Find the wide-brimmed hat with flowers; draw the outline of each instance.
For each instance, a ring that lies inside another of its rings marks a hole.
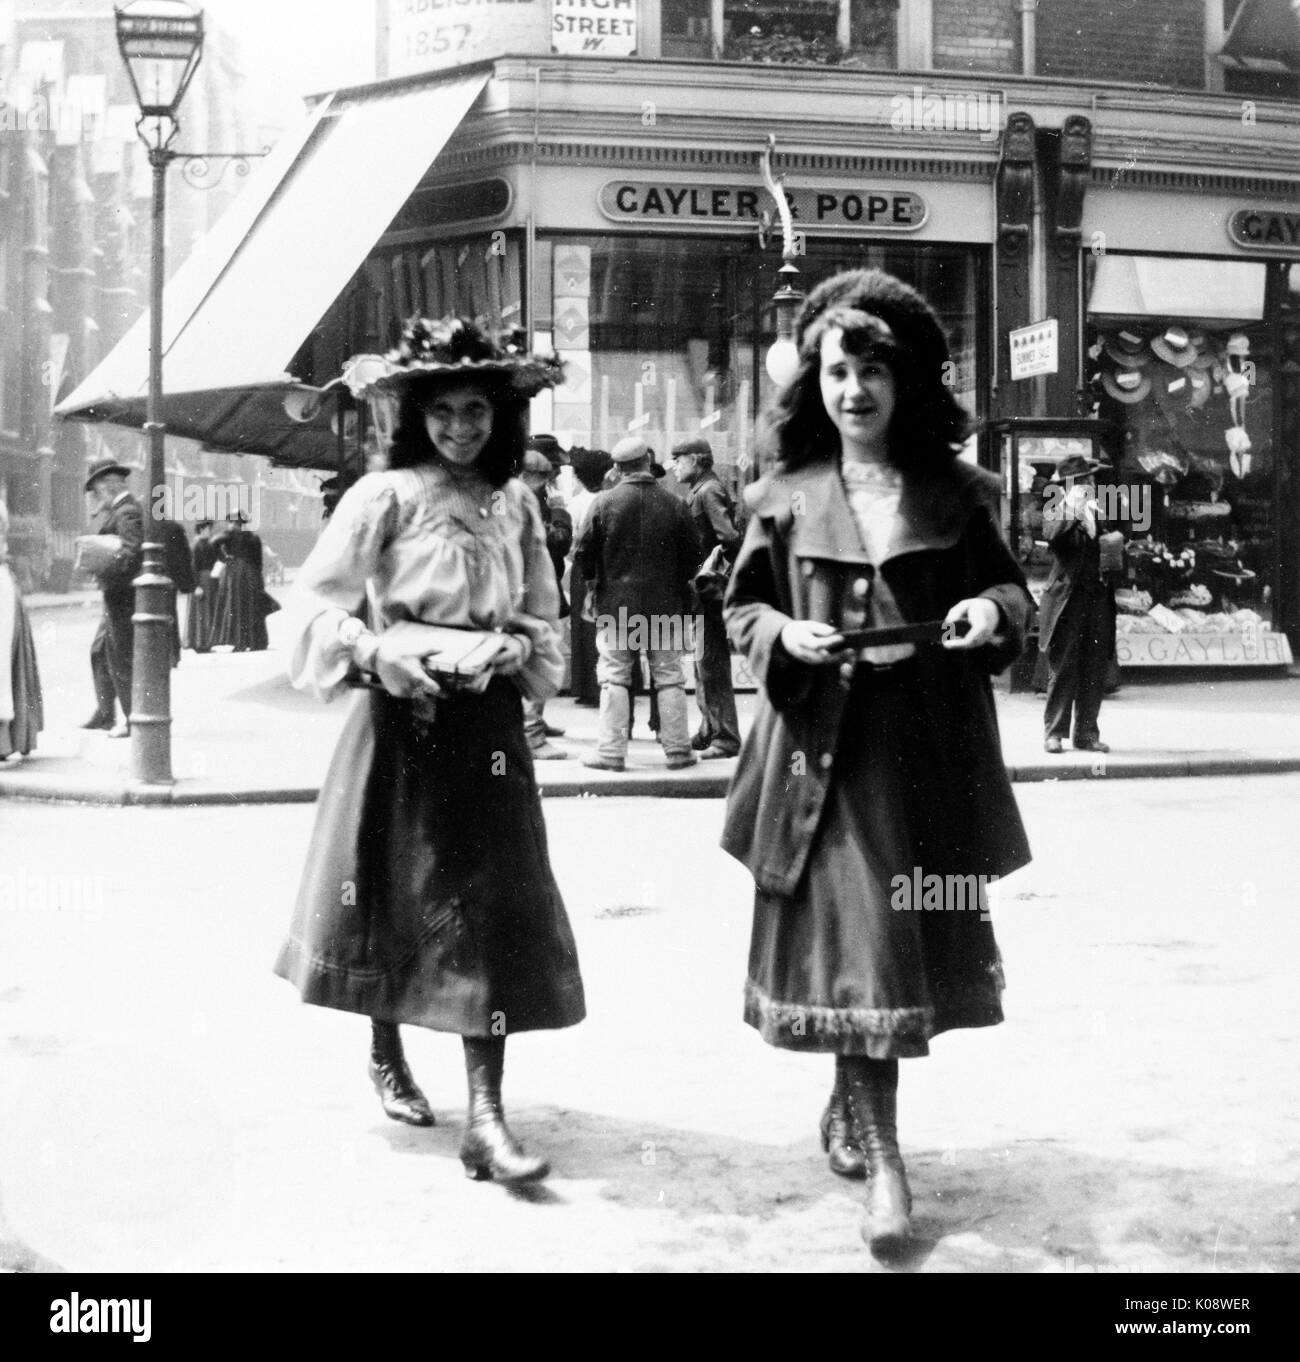
[[[343,370],[343,380],[356,397],[371,391],[394,391],[425,379],[490,377],[504,379],[519,397],[529,397],[563,382],[564,368],[558,355],[529,353],[522,327],[495,327],[485,320],[453,315],[436,320],[415,316],[406,323],[398,346],[384,355],[359,355],[348,361]]]

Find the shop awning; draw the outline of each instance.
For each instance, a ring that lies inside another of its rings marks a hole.
[[[220,452],[267,455],[280,464],[326,468],[338,463],[334,394],[302,386],[288,374],[288,365],[311,331],[334,303],[444,146],[486,83],[486,72],[443,83],[349,94],[345,103],[323,100],[294,132],[283,137],[259,172],[166,286],[163,305],[163,418],[169,434],[188,437]],[[61,417],[139,427],[144,423],[147,393],[149,320],[146,312],[96,369],[55,410]]]
[[[1300,16],[1291,0],[1242,0],[1230,28],[1219,56],[1226,65],[1249,69],[1300,72]]]
[[[1260,320],[1264,315],[1266,266],[1259,262],[1137,256],[1110,254],[1098,257],[1087,309],[1092,316],[1193,319],[1209,324]]]

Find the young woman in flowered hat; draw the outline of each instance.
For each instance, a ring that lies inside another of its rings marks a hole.
[[[294,683],[329,698],[359,669],[379,683],[358,695],[325,781],[291,932],[276,967],[311,1003],[367,1015],[373,1024],[370,1075],[390,1118],[430,1126],[435,1115],[407,1066],[397,1027],[404,1022],[463,1037],[470,1107],[460,1157],[469,1176],[521,1183],[546,1175],[547,1161],[525,1153],[504,1123],[501,1089],[507,1035],[570,1026],[586,1014],[573,934],[549,862],[546,831],[523,723],[522,698],[554,695],[562,676],[556,580],[536,499],[519,479],[527,398],[562,378],[559,360],[526,354],[520,336],[454,318],[410,324],[396,353],[349,366],[354,385],[393,394],[397,407],[387,470],[366,474],[344,493],[295,584],[291,669]],[[499,650],[490,667],[467,689],[447,689],[384,631],[403,620],[499,634]]]

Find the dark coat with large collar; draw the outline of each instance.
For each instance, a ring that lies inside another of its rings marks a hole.
[[[1042,652],[1048,652],[1068,601],[1078,600],[1088,618],[1099,613],[1104,624],[1107,613],[1113,613],[1113,587],[1102,579],[1100,568],[1100,551],[1097,538],[1088,536],[1080,520],[1061,515],[1044,516],[1044,535],[1052,555],[1052,563],[1040,603],[1039,645]],[[1098,535],[1113,527],[1099,514]]]
[[[750,869],[760,889],[790,895],[804,874],[841,745],[855,741],[840,724],[855,663],[814,667],[793,660],[779,641],[785,623],[802,618],[854,629],[867,623],[875,570],[867,557],[835,463],[827,462],[760,479],[745,495],[753,514],[728,589],[725,610],[729,634],[765,690],[755,723],[744,745],[730,792],[722,846]],[[941,620],[956,601],[978,595],[994,600],[1003,616],[1002,641],[971,652],[922,647],[915,658],[916,704],[925,706],[940,733],[941,769],[905,773],[908,779],[930,785],[935,819],[945,825],[964,874],[1003,875],[1029,861],[1028,846],[1003,761],[989,676],[1006,668],[1021,652],[1034,608],[1022,574],[997,528],[997,480],[975,467],[956,461],[946,470],[905,479],[895,535],[878,567],[906,621]]]
[[[575,551],[584,575],[593,586],[596,615],[652,618],[683,616],[693,612],[691,581],[701,562],[700,540],[685,502],[662,489],[649,472],[630,474],[594,500]]]

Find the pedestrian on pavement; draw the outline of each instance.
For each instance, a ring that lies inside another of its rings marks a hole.
[[[266,650],[269,645],[266,618],[281,607],[266,591],[263,573],[263,546],[260,536],[246,527],[250,518],[243,512],[237,512],[229,518],[230,530],[217,544],[223,568],[220,577],[212,629],[212,646],[230,646],[236,652]]]
[[[171,664],[174,669],[181,659],[182,645],[179,611],[179,597],[187,597],[187,617],[193,606],[193,593],[196,587],[193,559],[188,539],[183,524],[164,518],[157,523],[162,542],[165,572],[172,584],[170,596],[171,626]]]
[[[107,730],[110,738],[128,737],[132,697],[134,582],[142,564],[143,508],[126,484],[132,470],[110,457],[103,457],[90,465],[85,488],[102,519],[97,534],[115,536],[122,542],[95,574],[103,596],[103,614],[89,653],[97,708],[82,728]],[[122,717],[120,722],[115,711],[120,706]]]
[[[600,689],[596,671],[597,662],[595,616],[588,583],[575,554],[572,554],[570,571],[571,689],[576,705],[594,707],[599,705]],[[568,504],[576,541],[585,525],[587,516],[602,488],[602,479],[613,466],[608,451],[583,448],[570,450],[571,465],[580,490],[573,495]]]
[[[597,617],[598,674],[601,684],[597,751],[583,758],[584,764],[595,769],[623,771],[631,728],[629,691],[638,652],[646,653],[659,704],[659,736],[669,770],[683,769],[699,760],[691,750],[683,662],[692,607],[691,580],[700,561],[699,539],[684,501],[658,486],[651,470],[652,456],[648,444],[633,435],[620,441],[610,454],[621,475],[618,485],[600,495],[592,507],[575,552],[585,577],[592,583]]]
[[[37,747],[37,736],[43,727],[42,691],[33,638],[21,591],[9,564],[8,542],[10,519],[7,505],[0,499],[0,762],[14,756],[25,757]]]
[[[698,613],[694,655],[697,705],[702,719],[691,743],[702,759],[731,758],[739,754],[740,736],[733,683],[730,648],[722,613],[723,590],[716,585],[722,575],[715,571],[696,577]],[[705,438],[693,438],[675,446],[672,453],[673,470],[678,481],[688,488],[687,502],[702,546],[701,568],[720,558],[729,564],[739,546],[739,535],[734,524],[734,506],[715,472],[712,448]]]
[[[878,269],[834,275],[811,292],[797,319],[798,370],[769,411],[762,444],[772,470],[745,493],[752,514],[728,590],[725,612],[730,634],[764,689],[728,798],[723,847],[751,870],[756,887],[744,1017],[774,1047],[836,1055],[834,1087],[820,1127],[833,1172],[870,1178],[862,1235],[879,1255],[898,1251],[909,1237],[911,1196],[896,1133],[898,1059],[923,1056],[938,1032],[1001,1022],[1002,970],[983,887],[1029,860],[1027,842],[1003,762],[989,676],[1009,666],[1022,647],[1033,606],[1022,575],[998,528],[996,479],[958,458],[966,416],[944,381],[950,353],[935,313],[917,291]],[[947,620],[942,646],[904,641],[848,648],[843,631]],[[930,898],[937,876],[940,894],[958,880],[967,911],[935,912]]]
[[[494,333],[461,317],[411,322],[380,386],[398,395],[390,470],[367,474],[345,493],[294,583],[290,674],[295,684],[329,698],[343,689],[350,668],[377,675],[380,684],[359,696],[325,779],[290,937],[275,968],[311,1003],[369,1015],[372,1020],[371,1078],[391,1119],[432,1126],[434,1114],[406,1064],[398,1027],[402,1022],[462,1035],[469,1089],[469,1114],[460,1156],[469,1176],[512,1182],[544,1177],[548,1163],[525,1153],[504,1123],[501,1088],[507,1033],[574,1026],[586,1013],[574,937],[552,869],[520,699],[554,695],[562,676],[557,589],[537,501],[513,473],[521,464],[527,399],[562,380],[559,360],[528,355],[517,332]],[[500,633],[502,650],[475,688],[444,689],[382,629],[403,620]],[[372,633],[359,617],[370,596],[381,632]]]
[[[213,522],[207,520],[196,523],[196,538],[192,552],[194,572],[194,590],[187,617],[185,646],[197,653],[210,653],[213,617],[217,588],[212,576],[212,570],[220,555],[212,537]]]
[[[1048,487],[1049,498],[1043,514],[1043,534],[1053,558],[1040,605],[1040,647],[1048,666],[1044,748],[1050,754],[1062,753],[1064,739],[1071,736],[1074,750],[1106,753],[1110,747],[1100,739],[1098,720],[1115,643],[1116,611],[1113,580],[1103,573],[1100,547],[1105,536],[1118,533],[1100,509],[1096,493],[1096,474],[1107,466],[1084,455],[1068,455],[1060,462]]]
[[[562,619],[570,615],[570,606],[562,589],[567,556],[573,544],[573,524],[568,510],[560,504],[554,490],[555,476],[560,465],[539,448],[530,447],[524,454],[522,480],[536,498],[545,529],[547,550],[554,569]],[[547,740],[562,736],[565,731],[545,721],[544,701],[524,697],[525,732],[535,760],[565,759],[566,753]]]

